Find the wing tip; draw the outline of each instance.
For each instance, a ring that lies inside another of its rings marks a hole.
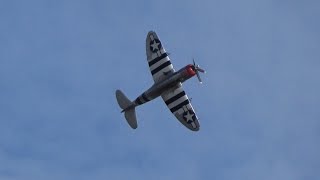
[[[198,127],[190,130],[194,131],[195,131],[195,132],[200,130],[200,127]]]
[[[148,33],[148,34],[152,34],[156,32],[154,30],[150,30]]]
[[[147,35],[147,40],[152,34],[155,38],[159,39],[156,32],[154,30],[150,30]]]

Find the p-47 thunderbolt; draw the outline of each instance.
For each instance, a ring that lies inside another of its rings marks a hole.
[[[188,97],[182,87],[182,83],[187,80],[196,75],[201,83],[199,72],[204,73],[206,72],[194,63],[194,59],[192,64],[190,64],[177,71],[173,67],[170,61],[168,54],[165,50],[158,36],[154,31],[150,31],[147,36],[146,41],[146,52],[148,64],[155,83],[132,102],[119,90],[116,91],[116,95],[117,101],[123,112],[128,123],[133,129],[137,129],[137,122],[135,110],[136,107],[156,98],[161,96],[167,106],[170,110],[181,123],[189,129],[193,131],[198,131],[200,126],[197,116],[192,106]]]

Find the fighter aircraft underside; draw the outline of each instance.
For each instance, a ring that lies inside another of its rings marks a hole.
[[[116,90],[116,96],[118,103],[122,110],[128,123],[133,129],[137,129],[137,121],[135,112],[135,108],[160,96],[161,96],[167,106],[174,115],[184,126],[193,131],[198,131],[200,127],[198,118],[187,95],[183,89],[182,84],[185,81],[196,75],[201,83],[199,72],[206,72],[193,62],[177,71],[173,67],[170,61],[168,54],[165,50],[158,36],[154,31],[150,31],[147,36],[146,41],[146,49],[147,61],[154,81],[153,85],[139,96],[133,101],[130,101],[121,90]]]

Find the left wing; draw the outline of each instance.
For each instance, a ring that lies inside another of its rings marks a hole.
[[[198,119],[196,115],[188,97],[180,84],[179,87],[175,88],[174,90],[170,90],[166,92],[161,95],[166,104],[170,110],[182,124],[192,131],[198,131],[200,126]]]
[[[165,50],[159,38],[155,32],[154,31],[150,31],[147,36],[146,39],[146,53],[149,67],[152,75],[155,82],[161,81],[165,76],[165,74],[170,73],[175,71],[172,64],[171,63],[168,54]]]

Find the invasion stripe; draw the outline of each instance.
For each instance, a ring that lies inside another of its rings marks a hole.
[[[136,103],[139,105],[143,104],[141,101],[139,97],[135,100],[135,104]]]
[[[169,110],[173,113],[180,109],[181,108],[185,105],[189,104],[189,100],[187,98],[186,100],[174,107]]]
[[[185,92],[183,91],[181,92],[169,99],[165,101],[166,105],[168,105],[177,100],[181,97],[185,95]]]
[[[183,91],[184,91],[181,86],[175,89],[174,90],[172,93],[167,94],[164,98],[167,100],[171,98],[177,94]]]
[[[168,55],[169,54],[165,53],[160,56],[150,61],[149,61],[148,65],[149,63],[149,67],[150,67],[154,64],[158,62],[164,58],[168,56]]]
[[[142,99],[146,102],[150,101],[149,100],[145,95],[144,92],[141,97],[142,97]]]
[[[151,71],[152,75],[153,75],[160,71],[166,67],[172,64],[171,63],[170,61],[166,61],[166,62],[162,64],[153,70]]]

